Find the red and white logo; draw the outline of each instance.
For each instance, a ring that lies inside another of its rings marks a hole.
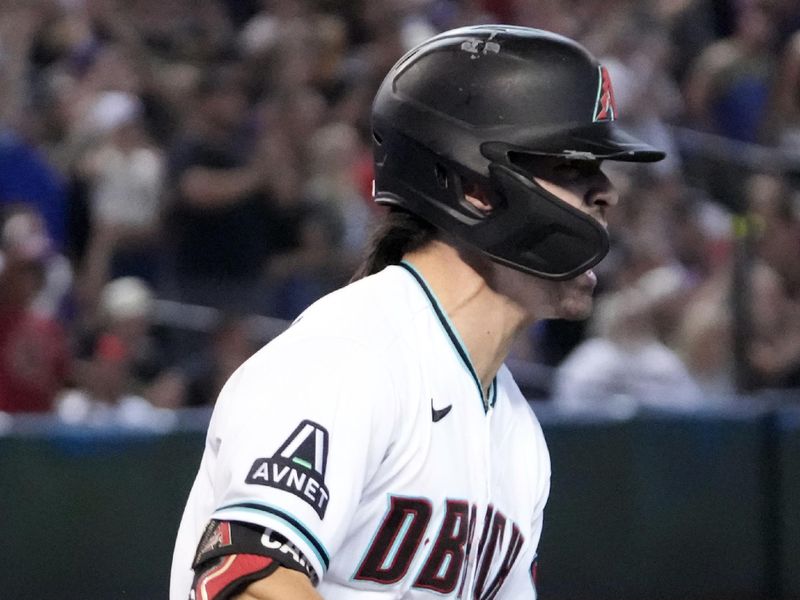
[[[198,555],[212,551],[232,544],[230,523],[225,521],[221,522],[212,520],[207,528],[201,541],[200,547],[198,551]]]
[[[599,74],[598,89],[593,118],[593,122],[604,121],[614,121],[617,117],[617,109],[612,85],[610,77],[606,67],[598,67]]]

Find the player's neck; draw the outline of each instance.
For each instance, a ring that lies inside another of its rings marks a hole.
[[[492,290],[483,276],[471,265],[464,261],[455,248],[441,242],[435,241],[424,248],[406,255],[405,259],[413,265],[425,279],[445,311],[465,345],[484,391],[488,389],[498,370],[506,358],[517,334],[527,323],[528,319],[524,312],[506,298]]]

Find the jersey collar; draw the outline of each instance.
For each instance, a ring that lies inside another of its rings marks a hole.
[[[485,412],[495,405],[497,394],[497,378],[493,378],[488,393],[484,395],[480,380],[469,356],[466,346],[434,293],[422,275],[410,262],[404,260],[398,265],[412,275],[426,295],[443,329],[459,357],[476,385]]]

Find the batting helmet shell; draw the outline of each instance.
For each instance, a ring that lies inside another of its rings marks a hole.
[[[372,110],[375,168],[375,198],[377,203],[400,206],[475,246],[496,261],[541,277],[558,280],[572,278],[599,262],[608,251],[608,235],[598,222],[539,186],[524,166],[535,155],[560,156],[581,160],[658,161],[665,155],[622,131],[615,122],[618,115],[608,72],[586,49],[568,38],[540,30],[512,26],[484,25],[446,31],[411,50],[389,71],[376,96]],[[487,216],[465,200],[462,182],[478,185],[489,194],[494,209]]]

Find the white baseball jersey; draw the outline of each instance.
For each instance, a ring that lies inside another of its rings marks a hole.
[[[402,263],[336,291],[314,304],[284,333],[255,354],[230,379],[220,394],[208,431],[205,451],[180,527],[172,566],[171,600],[187,600],[193,576],[190,566],[202,532],[210,519],[249,522],[281,533],[300,549],[320,579],[318,590],[326,600],[448,597],[517,600],[536,597],[532,573],[550,481],[550,462],[541,428],[505,366],[500,370],[486,399],[465,348],[431,290],[410,264]]]

